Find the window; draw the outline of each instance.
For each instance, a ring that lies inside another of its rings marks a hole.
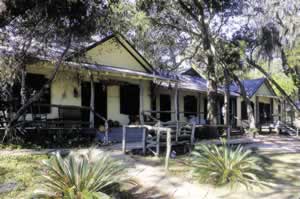
[[[28,99],[33,95],[39,91],[47,82],[48,81],[45,77],[44,75],[31,74],[27,74],[26,77],[27,98]],[[51,92],[50,87],[48,87],[37,103],[40,104],[44,104],[49,105],[51,102]],[[35,113],[50,113],[50,107],[46,106],[42,106],[40,107],[33,107],[32,112]]]
[[[27,73],[25,82],[27,99],[28,99],[36,93],[44,86],[47,81],[47,80],[44,76],[44,75],[33,74]],[[18,108],[20,108],[21,100],[20,91],[21,87],[19,82],[14,86],[13,90],[14,94],[13,95],[16,103],[15,106],[15,110],[13,111],[17,111]],[[37,103],[40,104],[50,104],[51,102],[51,91],[49,86],[36,104]],[[50,113],[50,107],[46,106],[33,106],[32,110],[30,111],[33,113]]]
[[[272,120],[272,115],[271,104],[263,103],[259,103],[259,112],[260,122],[263,123],[271,122]]]
[[[124,85],[120,86],[120,112],[121,114],[132,115],[137,115],[139,114],[140,100],[139,98],[140,92],[139,86],[135,85]]]
[[[160,96],[160,111],[164,112],[165,113],[160,113],[160,121],[166,122],[171,120],[171,113],[168,111],[171,111],[171,99],[170,95],[162,94]]]
[[[245,101],[244,100],[241,104],[241,110],[242,116],[242,120],[247,120],[248,118],[247,106]],[[253,114],[254,112],[254,104],[255,103],[251,102],[252,110],[253,108]]]
[[[191,96],[189,95],[184,97],[184,116],[187,117],[193,116],[197,116],[197,98],[195,96]]]

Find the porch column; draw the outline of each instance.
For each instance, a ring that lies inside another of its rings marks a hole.
[[[198,93],[198,99],[197,103],[198,101],[197,110],[197,118],[198,116],[197,120],[198,118],[198,122],[200,125],[201,117],[201,95],[202,94]]]
[[[224,71],[225,79],[225,84],[224,101],[224,125],[228,126],[229,124],[230,126],[230,107],[229,109],[230,105],[230,87],[229,89],[230,84],[228,72],[227,70]],[[223,110],[222,111],[223,113]]]
[[[241,102],[241,98],[242,97],[238,96],[236,102],[237,116],[236,121],[237,119],[236,123],[237,121],[236,125],[240,127],[242,126],[242,121],[241,123],[242,119],[241,108],[242,108],[241,106],[242,100]]]
[[[90,73],[90,84],[91,88],[90,103],[90,128],[94,128],[95,126],[94,116],[95,106],[95,91],[94,82],[93,75],[94,74]]]
[[[221,111],[221,115],[223,112],[224,111],[224,125],[226,126],[227,138],[228,139],[230,139],[231,128],[230,117],[230,93],[225,92],[224,97],[224,110],[222,110]]]
[[[279,99],[280,107],[280,113],[279,113],[281,118],[280,119],[281,122],[285,122],[285,119],[284,114],[286,110],[284,105],[284,101],[280,100]]]
[[[174,108],[175,114],[176,130],[176,143],[178,140],[179,130],[178,115],[178,82],[176,82],[175,85],[174,101]]]
[[[176,123],[178,120],[178,112],[179,114],[178,109],[179,105],[178,104],[178,84],[176,81],[175,86],[174,100],[174,104],[175,118]]]
[[[139,107],[140,111],[139,109],[140,115],[139,114],[140,119],[140,124],[143,125],[144,123],[144,117],[143,113],[144,109],[144,85],[142,80],[140,80],[140,87],[139,85],[140,89],[140,105]]]
[[[270,98],[270,107],[271,111],[270,109],[271,117],[272,122],[271,120],[272,124],[275,120],[274,119],[274,109],[275,111],[274,106],[274,102],[273,98]]]
[[[260,114],[259,105],[259,97],[257,96],[255,96],[255,101],[254,105],[255,111],[255,120],[256,126],[260,123],[260,119],[259,118]]]

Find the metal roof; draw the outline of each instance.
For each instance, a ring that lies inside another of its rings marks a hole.
[[[266,78],[257,78],[259,79],[242,80],[241,83],[243,84],[248,97],[250,97],[251,98],[258,90],[261,86],[266,80]],[[230,91],[233,92],[240,94],[240,89],[238,85],[235,82],[230,85]]]
[[[64,62],[64,64],[70,66],[75,67],[81,69],[86,69],[98,72],[117,73],[121,74],[125,76],[127,75],[131,76],[130,75],[138,76],[151,79],[157,79],[167,81],[176,81],[176,79],[171,79],[173,78],[168,77],[158,74],[152,73],[154,74],[149,73],[132,70],[124,68],[121,68],[113,66],[102,65],[98,64],[82,63],[67,61],[68,62]]]

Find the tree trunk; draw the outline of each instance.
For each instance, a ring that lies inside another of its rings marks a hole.
[[[207,106],[208,116],[207,114],[208,122],[208,123],[212,125],[216,125],[218,123],[217,118],[218,114],[217,105],[218,101],[217,100],[217,85],[215,79],[215,68],[214,59],[212,55],[209,55],[208,58],[207,74],[208,78],[207,82],[208,92],[207,97],[208,101]]]
[[[227,70],[224,70],[225,84],[224,102],[224,125],[227,126],[227,138],[230,138],[231,125],[230,122],[230,90],[229,85],[230,87],[230,82],[228,72]]]
[[[202,31],[201,32],[199,40],[202,40],[203,49],[206,57],[207,59],[207,73],[208,81],[207,79],[208,94],[207,98],[208,102],[207,104],[208,116],[207,114],[208,123],[212,125],[216,125],[217,123],[218,110],[217,109],[217,84],[215,79],[216,75],[215,70],[215,50],[213,47],[212,39],[213,41],[214,39],[210,31],[210,28],[208,22],[209,20],[206,14],[204,9],[205,9],[200,1],[194,1],[195,6],[196,6],[199,13],[195,14],[189,5],[187,5],[185,1],[181,0],[178,1],[180,5],[186,12],[188,14],[194,19],[197,24],[198,28]]]
[[[231,75],[234,80],[239,86],[242,97],[246,104],[247,108],[248,120],[249,124],[249,128],[254,130],[256,129],[256,125],[254,113],[253,108],[252,108],[250,99],[249,99],[245,90],[244,86],[239,79],[235,74],[231,73]]]
[[[90,74],[90,85],[91,89],[90,104],[90,109],[91,107],[89,119],[90,121],[90,128],[94,128],[95,126],[94,112],[93,111],[95,108],[95,89],[93,76],[94,75]]]
[[[225,85],[224,100],[224,123],[225,125],[229,125],[230,123],[230,117],[229,108],[230,98],[230,94],[229,85],[230,83],[228,75],[228,71],[226,69],[224,72],[225,81]]]

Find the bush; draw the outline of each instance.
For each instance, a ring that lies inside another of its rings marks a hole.
[[[79,155],[71,154],[64,158],[58,153],[50,159],[43,162],[45,168],[42,173],[43,185],[43,189],[34,191],[35,197],[44,198],[65,198],[69,199],[100,198],[102,199],[109,198],[107,194],[115,186],[117,186],[125,180],[124,172],[125,168],[122,164],[117,161],[112,159],[106,155],[101,154],[93,155],[92,149],[87,155]]]
[[[231,146],[227,145],[226,141],[222,140],[222,146],[212,145],[201,145],[196,148],[192,155],[193,159],[194,175],[198,177],[201,182],[210,183],[221,186],[229,184],[231,187],[235,185],[239,185],[241,184],[248,188],[253,185],[262,183],[259,178],[258,175],[263,169],[259,166],[260,160],[258,157],[254,156],[250,150],[246,150],[240,145],[235,148]]]

